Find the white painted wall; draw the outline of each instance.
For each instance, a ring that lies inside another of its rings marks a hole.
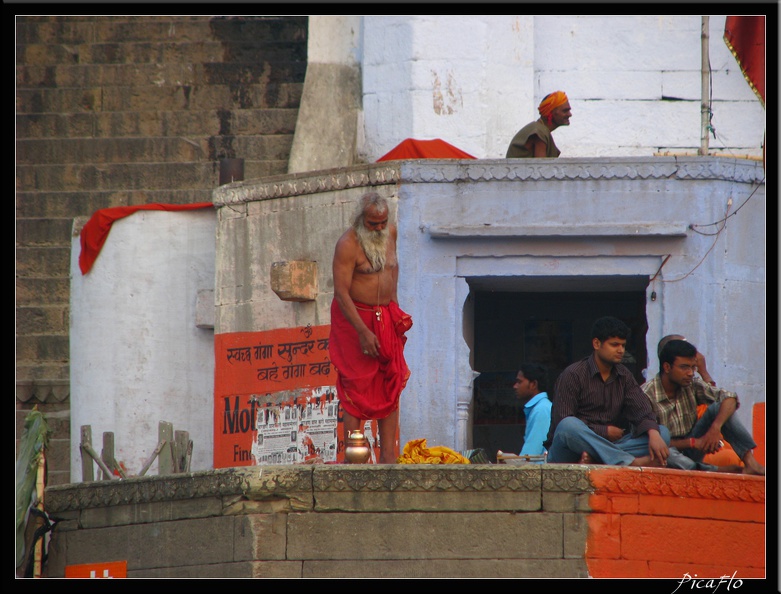
[[[557,89],[567,92],[573,112],[570,126],[557,129],[553,135],[564,157],[647,156],[666,151],[694,154],[701,145],[701,16],[656,15],[646,16],[597,15],[504,15],[500,16],[364,16],[363,70],[364,136],[357,150],[366,162],[373,162],[406,138],[426,139],[441,138],[479,158],[503,158],[512,136],[524,125],[538,117],[537,106],[545,95]],[[712,69],[713,127],[717,136],[709,139],[711,154],[760,157],[766,118],[764,111],[723,40],[725,15],[709,16],[709,58]]]
[[[209,209],[175,212],[142,210],[115,222],[91,271],[83,276],[78,265],[80,247],[78,234],[73,237],[71,261],[70,355],[71,359],[71,482],[81,482],[80,427],[91,425],[94,450],[100,455],[104,432],[114,432],[116,460],[124,462],[130,474],[138,474],[157,446],[159,421],[171,422],[175,430],[188,431],[194,444],[191,470],[205,470],[213,467],[213,441],[214,329],[196,327],[196,308],[199,291],[214,289],[216,211]],[[146,474],[157,474],[156,459]]]

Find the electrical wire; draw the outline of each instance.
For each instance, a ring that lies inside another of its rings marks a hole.
[[[737,214],[737,213],[753,196],[765,181],[764,176],[757,186],[740,206],[735,209],[732,213],[719,220],[712,223],[699,225],[695,224],[690,224],[689,229],[701,235],[708,236],[718,235],[721,232],[721,228],[714,233],[707,233],[697,230],[698,227],[709,227],[718,225],[722,223],[726,224],[727,219]],[[728,210],[732,203],[731,197],[728,202]]]

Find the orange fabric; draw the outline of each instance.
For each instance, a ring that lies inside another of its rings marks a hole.
[[[363,354],[357,332],[334,299],[331,306],[331,326],[329,338],[329,353],[331,362],[337,370],[336,389],[341,407],[352,416],[364,420],[383,419],[398,408],[400,395],[411,373],[405,361],[403,350],[407,339],[404,333],[412,326],[412,319],[393,301],[387,305],[371,306],[355,302],[358,313],[366,325],[374,332],[380,343],[380,355],[376,358]]]
[[[763,107],[765,106],[765,22],[766,16],[727,16],[725,24],[724,40],[730,50],[733,54],[747,82],[759,98]]]
[[[568,101],[567,95],[562,91],[555,91],[544,98],[540,104],[538,109],[541,116],[546,117],[550,115],[555,108],[562,105]]]
[[[724,443],[724,447],[717,452],[705,455],[703,459],[704,463],[720,466],[735,465],[743,465],[743,463],[731,446],[722,436],[722,440]],[[697,408],[697,415],[698,419],[703,415],[708,406],[705,404],[700,404]]]
[[[436,159],[475,159],[475,157],[440,139],[428,140],[424,140],[406,139],[390,151],[378,159],[377,162],[392,160],[415,159],[423,159],[427,158]]]
[[[107,208],[96,211],[82,229],[80,235],[81,251],[79,257],[79,264],[82,274],[86,274],[90,271],[106,240],[114,221],[130,215],[139,210],[158,210],[173,211],[198,209],[214,206],[210,201],[205,203],[183,204],[150,204]]]
[[[470,460],[457,452],[445,446],[441,446],[427,447],[426,439],[418,439],[409,441],[404,447],[402,455],[397,460],[397,464],[471,464]]]

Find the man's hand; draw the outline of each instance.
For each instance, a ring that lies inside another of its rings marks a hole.
[[[698,372],[704,382],[715,385],[715,382],[708,372],[706,365],[706,361],[705,357],[701,352],[697,351],[695,358],[695,360],[698,370]]]
[[[607,439],[612,442],[616,442],[624,436],[625,430],[617,426],[607,425]]]
[[[662,438],[658,430],[652,429],[648,429],[649,449],[649,453],[652,461],[656,460],[661,463],[662,466],[666,466],[666,462],[669,454],[669,450],[666,444]]]
[[[719,430],[711,427],[703,436],[695,440],[695,447],[707,454],[710,454],[719,451],[720,447],[721,435]]]
[[[375,357],[378,355],[380,346],[379,340],[373,332],[367,327],[363,331],[359,332],[359,337],[361,348],[364,354],[368,356]]]

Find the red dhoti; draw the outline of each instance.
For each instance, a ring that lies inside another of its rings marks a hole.
[[[329,341],[330,359],[337,371],[336,389],[340,403],[345,411],[360,420],[383,419],[398,408],[401,391],[406,385],[410,372],[404,357],[405,333],[412,325],[411,317],[400,309],[397,303],[391,302],[387,305],[372,306],[354,301],[361,318],[377,337],[380,344],[379,355],[375,358],[363,353],[357,332],[344,315],[336,300],[331,305],[331,325]]]

